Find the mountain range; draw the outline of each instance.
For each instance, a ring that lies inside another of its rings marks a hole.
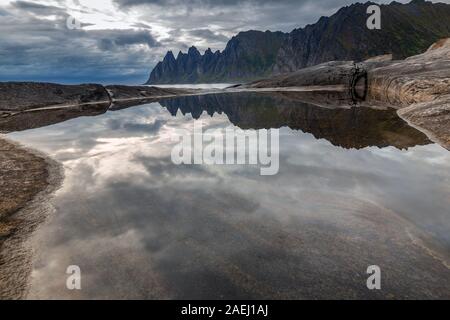
[[[381,29],[369,30],[365,24],[368,18],[367,7],[375,3],[356,3],[342,8],[330,17],[322,17],[314,24],[296,29],[289,33],[253,30],[239,33],[230,40],[223,51],[212,52],[210,48],[202,55],[194,45],[185,53],[179,52],[176,58],[170,50],[163,60],[157,64],[151,73],[147,84],[215,83],[220,82],[234,83],[254,80],[272,75],[290,72],[329,61],[340,60],[362,61],[371,57],[392,53],[393,59],[401,59],[423,52],[432,44],[438,40],[450,36],[450,4],[428,2],[423,0],[414,0],[407,4],[395,2],[385,5],[380,5],[381,13]]]

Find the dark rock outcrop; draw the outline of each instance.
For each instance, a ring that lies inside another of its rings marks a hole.
[[[352,79],[352,75],[355,71],[355,65],[353,61],[333,61],[306,68],[290,73],[274,76],[268,78],[255,81],[251,83],[236,87],[239,88],[270,88],[293,87],[318,86],[343,86],[347,87],[350,83]]]
[[[417,103],[427,103],[443,97],[450,94],[450,38],[440,40],[434,44],[424,53],[410,57],[404,60],[387,63],[382,63],[368,72],[368,77],[369,97],[372,99],[386,102],[399,108],[405,107]]]
[[[197,91],[192,89],[162,88],[146,86],[133,86],[117,85],[103,86],[98,84],[65,85],[50,83],[26,82],[0,82],[0,119],[4,118],[19,112],[30,111],[36,112],[40,109],[51,108],[69,108],[75,110],[84,104],[83,110],[86,110],[91,104],[94,114],[98,109],[98,105],[106,109],[114,102],[119,101],[157,98],[195,93]]]
[[[23,111],[29,109],[51,106],[62,105],[76,105],[84,103],[96,103],[109,102],[109,95],[103,86],[98,84],[65,85],[50,83],[26,82],[0,82],[0,111]]]

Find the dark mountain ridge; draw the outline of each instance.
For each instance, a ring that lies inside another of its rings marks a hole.
[[[151,74],[148,83],[153,84],[181,83],[212,82],[243,80],[251,80],[255,78],[270,75],[270,71],[275,62],[277,54],[287,35],[281,32],[272,32],[268,31],[264,32],[251,30],[252,31],[241,32],[230,40],[223,52],[217,51],[213,53],[209,48],[202,56],[194,45],[189,49],[187,54],[180,51],[176,59],[171,51],[168,52],[163,61],[158,63]]]
[[[302,68],[319,64],[327,61],[342,60],[362,61],[372,57],[391,53],[394,59],[401,59],[424,52],[433,43],[450,35],[450,5],[442,3],[433,3],[422,0],[414,0],[407,4],[401,4],[395,1],[387,5],[379,5],[381,10],[381,30],[371,30],[367,28],[366,21],[369,16],[366,12],[367,7],[376,3],[368,2],[364,4],[358,3],[342,8],[336,13],[330,17],[321,17],[317,23],[292,31],[279,51],[273,70],[274,74],[296,71]]]
[[[367,8],[375,2],[357,3],[342,8],[330,17],[321,17],[317,23],[293,30],[291,33],[251,31],[241,32],[230,40],[223,52],[207,50],[203,55],[194,47],[190,48],[187,54],[180,52],[176,59],[170,50],[163,61],[158,63],[151,73],[148,84],[240,82],[254,80],[274,74],[290,72],[329,61],[344,60],[362,61],[371,57],[386,54],[392,54],[394,59],[400,59],[423,52],[433,43],[442,38],[450,37],[450,4],[433,3],[422,0],[414,0],[407,4],[401,4],[395,1],[387,5],[381,5],[381,30],[371,30],[367,28],[366,23],[368,17]]]

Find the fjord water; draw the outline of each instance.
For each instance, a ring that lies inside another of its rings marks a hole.
[[[377,110],[362,107],[324,108],[290,99],[258,94],[226,94],[178,98],[121,109],[117,106],[100,115],[81,117],[43,127],[11,133],[8,137],[48,154],[62,163],[65,169],[65,182],[52,201],[56,210],[32,241],[36,256],[31,279],[30,298],[172,298],[191,299],[258,298],[449,298],[450,202],[450,152],[428,140],[425,135],[404,123],[392,109]],[[231,126],[247,130],[280,129],[279,174],[261,177],[259,167],[254,165],[175,165],[171,160],[171,150],[176,143],[172,138],[178,128],[192,131],[194,122],[201,120],[206,128],[225,128]],[[366,269],[371,265],[378,265],[382,272],[382,290],[368,290]],[[68,265],[80,266],[82,290],[67,290],[66,285]]]

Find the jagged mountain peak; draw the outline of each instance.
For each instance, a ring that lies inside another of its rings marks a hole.
[[[382,30],[370,30],[366,27],[367,7],[375,2],[356,3],[341,8],[334,14],[329,17],[320,17],[316,23],[295,29],[290,33],[252,30],[242,31],[231,38],[222,52],[216,50],[212,56],[210,48],[202,56],[195,47],[190,47],[187,54],[179,53],[175,64],[172,58],[166,59],[155,67],[150,76],[148,83],[231,82],[249,81],[275,74],[290,72],[306,67],[334,60],[346,60],[363,61],[369,58],[391,53],[394,59],[401,59],[423,52],[433,43],[450,35],[450,4],[434,3],[423,0],[413,0],[409,3],[403,4],[394,1],[389,4],[380,5],[382,13]]]
[[[175,60],[175,58],[172,51],[168,51],[164,59],[164,61],[168,61]]]
[[[199,51],[195,46],[191,46],[188,50],[188,55],[193,56],[199,56],[201,55]]]
[[[218,50],[214,52],[209,47],[202,55],[195,46],[189,47],[187,55],[180,52],[176,60],[176,64],[175,68],[169,68],[162,63],[157,65],[151,73],[148,84],[209,82],[221,82],[225,77],[229,81],[236,81],[240,79],[253,80],[260,77],[268,75],[269,67],[273,65],[278,51],[287,35],[281,32],[259,31],[251,30],[249,31],[241,32],[232,38],[223,52]]]

